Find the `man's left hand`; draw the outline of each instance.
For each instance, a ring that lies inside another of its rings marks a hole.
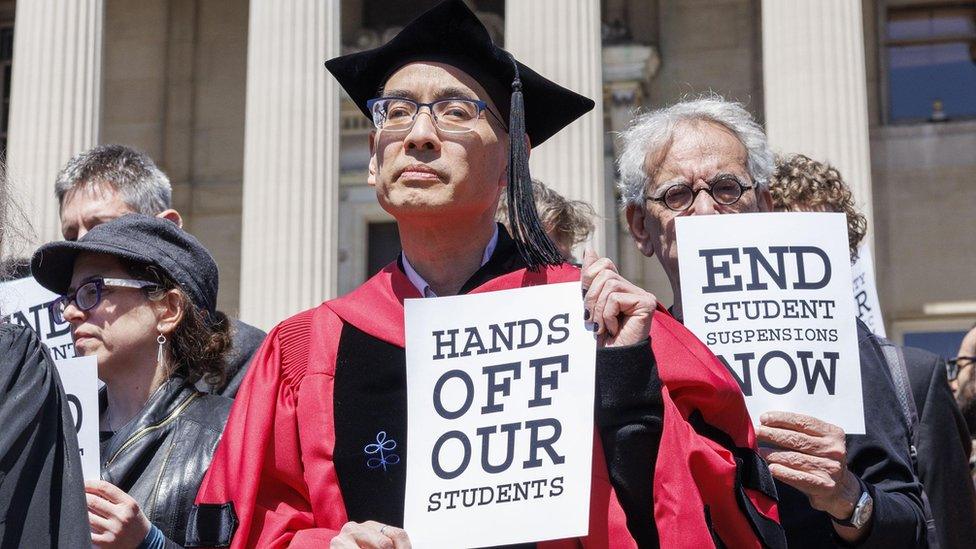
[[[582,286],[585,290],[584,306],[588,314],[587,319],[595,323],[600,346],[610,347],[631,345],[647,339],[651,325],[652,317],[657,305],[655,296],[623,278],[609,258],[600,258],[592,248],[587,248],[583,256],[583,263],[581,275]]]
[[[762,414],[756,434],[759,441],[775,445],[777,449],[762,449],[761,453],[768,463],[770,473],[777,479],[799,490],[808,496],[811,506],[827,513],[840,521],[850,518],[861,494],[861,486],[857,478],[847,467],[845,432],[839,427],[811,416],[795,413],[775,411]]]

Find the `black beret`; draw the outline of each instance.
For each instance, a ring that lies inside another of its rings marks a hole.
[[[47,243],[36,250],[31,262],[31,273],[42,286],[55,293],[63,295],[68,291],[73,274],[75,259],[82,252],[102,253],[149,266],[156,266],[182,289],[196,306],[211,314],[215,313],[218,288],[218,268],[211,254],[197,239],[168,220],[139,214],[129,214],[96,226],[77,241],[62,241]]]

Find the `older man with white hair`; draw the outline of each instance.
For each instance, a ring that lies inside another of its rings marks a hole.
[[[790,547],[817,547],[852,544],[875,547],[917,547],[926,545],[926,526],[920,497],[921,489],[911,467],[908,433],[880,347],[868,330],[859,323],[858,334],[865,403],[866,435],[846,435],[842,429],[817,418],[790,412],[770,412],[762,415],[756,437],[768,447],[763,451],[780,492],[782,521]],[[680,320],[682,315],[675,221],[678,216],[767,212],[773,208],[767,182],[773,170],[773,157],[762,129],[742,106],[715,96],[682,102],[638,116],[621,136],[623,151],[619,160],[620,188],[629,229],[639,251],[647,257],[656,256],[665,269],[676,298],[671,311]]]

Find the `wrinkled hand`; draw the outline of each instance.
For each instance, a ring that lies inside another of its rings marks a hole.
[[[151,525],[135,500],[125,492],[109,482],[98,480],[85,480],[85,486],[88,514],[93,544],[99,548],[130,549],[136,547],[144,540],[150,529]]]
[[[582,286],[586,291],[584,297],[584,306],[588,314],[587,320],[596,323],[599,346],[613,347],[635,344],[647,338],[650,330],[652,317],[657,305],[655,296],[623,278],[618,272],[612,261],[606,257],[600,258],[592,248],[588,248],[584,251],[581,278]]]
[[[776,445],[778,449],[760,449],[761,453],[768,463],[770,472],[775,478],[799,490],[808,496],[811,506],[827,513],[839,520],[846,520],[850,517],[861,494],[861,486],[856,477],[847,467],[845,432],[837,426],[807,415],[776,411],[762,414],[756,434],[760,441]]]
[[[402,529],[372,521],[367,521],[362,523],[352,522],[347,522],[342,528],[339,535],[331,540],[330,549],[352,549],[356,548],[377,549],[410,549],[411,545],[407,533]]]

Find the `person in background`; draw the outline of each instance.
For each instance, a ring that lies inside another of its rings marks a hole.
[[[780,497],[780,514],[790,547],[822,547],[848,543],[872,547],[925,547],[927,538],[920,486],[911,466],[909,435],[882,352],[861,322],[858,330],[866,435],[848,435],[838,427],[811,416],[783,411],[767,412],[758,419],[757,439],[769,447],[763,450]],[[671,310],[681,320],[681,291],[675,221],[681,215],[728,215],[772,211],[769,181],[775,167],[764,131],[741,105],[713,95],[681,102],[637,116],[621,135],[623,150],[617,164],[621,179],[619,187],[629,229],[639,252],[648,257],[657,257],[668,276],[675,302]]]
[[[580,282],[585,292],[580,302],[597,335],[594,439],[593,462],[589,531],[585,538],[519,544],[518,548],[587,547],[591,549],[688,546],[775,547],[785,542],[768,488],[773,483],[757,451],[748,414],[737,384],[693,336],[657,306],[655,297],[622,278],[611,261],[588,250],[581,269],[568,265],[545,233],[535,209],[528,160],[529,152],[594,107],[594,102],[546,79],[494,44],[484,26],[462,0],[446,0],[422,14],[382,47],[329,60],[325,64],[375,128],[370,134],[369,182],[380,205],[396,219],[403,253],[355,291],[282,321],[269,335],[255,359],[235,404],[213,463],[196,499],[194,547],[409,547],[409,533],[403,529],[406,471],[402,464],[376,469],[364,465],[364,441],[386,440],[400,448],[409,447],[403,301],[564,282]],[[500,193],[508,192],[512,235],[495,220]],[[695,431],[690,416],[712,418],[721,437],[710,438]],[[456,546],[484,546],[478,539],[461,538]]]
[[[13,324],[4,320],[0,325],[0,458],[0,548],[75,548],[90,545],[80,456],[75,426],[58,373],[47,349],[30,327]],[[7,179],[0,177],[0,254],[16,253],[22,232],[15,227],[22,216],[9,197]],[[8,279],[10,263],[5,263],[0,270],[0,279]]]
[[[971,437],[965,421],[956,405],[946,377],[946,364],[940,356],[917,348],[901,347],[901,365],[888,363],[890,368],[902,368],[907,371],[908,379],[902,398],[911,400],[915,408],[913,420],[911,411],[906,419],[917,424],[912,426],[917,472],[929,501],[940,548],[968,548],[976,546],[976,498],[970,478],[968,461],[971,451]],[[856,258],[858,248],[867,231],[866,217],[856,208],[852,192],[836,168],[800,154],[777,157],[775,170],[770,185],[774,211],[800,211],[845,213],[847,218],[849,245],[852,259]],[[902,392],[901,385],[895,384],[895,391]],[[893,370],[893,378],[899,373]]]
[[[100,394],[101,480],[85,482],[92,542],[100,546],[127,548],[184,544],[187,517],[224,427],[232,401],[224,397],[199,392],[194,385],[199,379],[218,385],[225,374],[224,361],[230,342],[230,325],[226,316],[215,309],[219,275],[213,257],[196,239],[166,219],[130,214],[94,227],[78,240],[46,243],[32,257],[32,274],[42,286],[62,296],[50,306],[56,320],[69,322],[77,355],[97,357],[99,378],[106,384]]]
[[[976,368],[972,367],[976,364],[976,325],[967,332],[962,341],[957,355],[949,360],[948,366],[949,383],[958,407],[966,423],[969,437],[976,437]],[[971,473],[976,480],[976,467],[973,467],[971,462]]]
[[[532,187],[535,204],[542,226],[565,260],[572,263],[576,262],[572,252],[574,247],[588,240],[594,229],[595,210],[589,203],[579,200],[569,200],[540,181],[532,180]],[[508,200],[506,194],[502,192],[499,201],[496,219],[511,231],[508,216]]]
[[[62,236],[69,241],[78,240],[95,226],[129,213],[139,213],[166,219],[180,227],[184,224],[181,214],[172,208],[171,186],[168,178],[145,153],[123,145],[102,145],[76,155],[63,167],[56,180],[54,192],[59,203]],[[227,375],[222,385],[210,388],[216,393],[233,399],[247,370],[247,364],[264,338],[264,331],[232,318],[231,329],[233,344],[227,358]]]

